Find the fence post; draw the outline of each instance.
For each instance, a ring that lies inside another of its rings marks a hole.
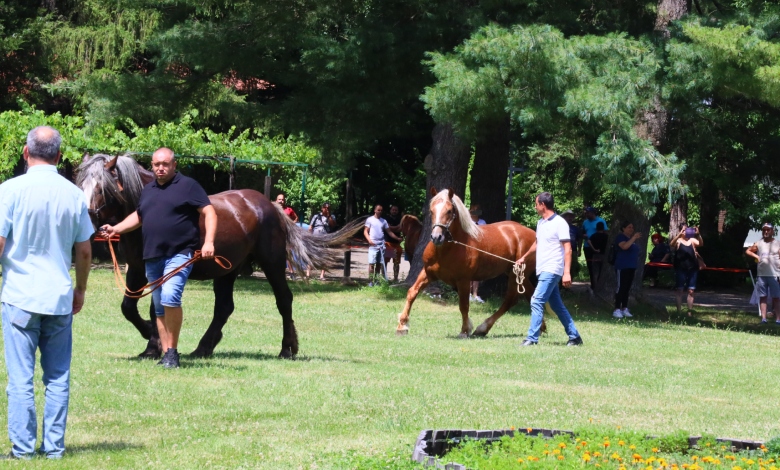
[[[233,190],[234,189],[235,181],[235,157],[231,155],[230,157],[229,155],[229,190]]]
[[[351,249],[350,251],[349,249],[345,251],[344,256],[344,276],[345,278],[349,278],[351,273],[350,271],[351,267]]]
[[[265,182],[264,191],[265,195],[268,199],[273,201],[274,199],[272,198],[271,191],[271,170],[269,166],[267,175],[265,178]]]

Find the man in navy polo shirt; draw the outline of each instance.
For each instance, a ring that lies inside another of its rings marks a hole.
[[[538,282],[531,300],[531,320],[528,335],[522,346],[532,346],[538,343],[542,324],[545,303],[549,302],[551,308],[556,314],[563,325],[568,336],[567,346],[581,346],[583,342],[568,311],[562,301],[558,286],[559,281],[566,288],[571,286],[570,268],[572,251],[568,223],[555,213],[553,196],[548,192],[542,192],[535,199],[535,209],[538,215],[542,217],[537,223],[536,240],[526,253],[517,260],[518,265],[524,264],[527,256],[536,251],[536,271]]]
[[[176,172],[176,161],[173,151],[167,148],[160,148],[152,155],[152,168],[157,179],[143,188],[137,210],[115,226],[106,225],[101,228],[109,235],[126,233],[142,227],[143,241],[143,255],[146,265],[147,280],[153,281],[181,266],[190,259],[200,243],[199,220],[201,213],[205,216],[205,235],[201,253],[204,259],[214,258],[214,238],[217,226],[217,215],[205,191],[196,181]],[[179,368],[178,340],[183,318],[181,299],[184,286],[191,270],[191,265],[170,279],[152,294],[162,349],[166,353],[158,364],[168,368]]]

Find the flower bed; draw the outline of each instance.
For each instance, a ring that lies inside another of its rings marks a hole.
[[[780,470],[777,461],[780,454],[780,439],[773,439],[767,448],[762,442],[701,436],[689,436],[682,432],[660,437],[645,436],[639,433],[621,430],[587,429],[576,432],[550,429],[516,428],[488,431],[466,430],[426,430],[419,433],[412,459],[427,466],[456,470],[474,469],[545,468],[557,469],[642,470]]]

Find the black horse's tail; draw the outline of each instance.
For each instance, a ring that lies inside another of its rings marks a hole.
[[[314,234],[295,224],[284,212],[280,204],[274,204],[285,226],[287,234],[287,258],[294,271],[300,274],[305,273],[308,267],[311,266],[316,269],[328,269],[343,259],[343,251],[335,248],[344,244],[360,229],[364,227],[366,217],[362,217],[348,223],[338,231],[327,234]]]

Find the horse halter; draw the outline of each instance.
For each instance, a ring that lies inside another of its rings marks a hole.
[[[445,224],[432,224],[432,230],[437,227],[441,227],[445,234],[445,240],[449,241],[453,239],[453,237],[449,229],[451,225],[457,217],[457,213],[453,212],[452,218]]]

